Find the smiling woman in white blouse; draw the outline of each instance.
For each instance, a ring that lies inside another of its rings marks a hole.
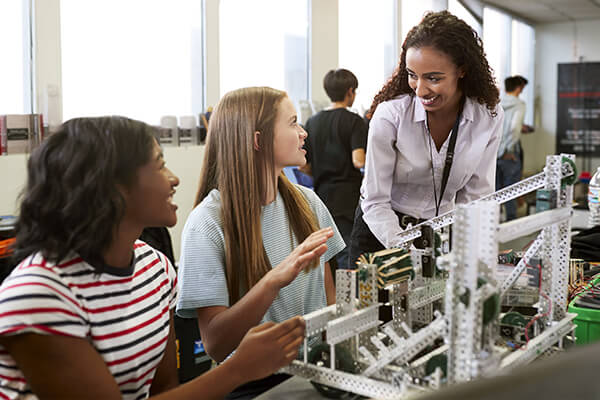
[[[403,45],[399,65],[391,78],[376,96],[368,114],[371,118],[367,146],[365,175],[361,189],[361,201],[356,211],[350,247],[351,267],[360,254],[397,246],[399,242],[398,235],[410,224],[415,224],[453,209],[456,203],[466,203],[493,192],[495,183],[495,158],[501,134],[503,115],[499,102],[499,93],[483,50],[481,39],[466,23],[446,11],[428,14],[409,32]]]

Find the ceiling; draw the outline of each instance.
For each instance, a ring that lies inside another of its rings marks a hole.
[[[484,0],[482,3],[504,10],[533,24],[564,22],[577,20],[596,19],[600,19],[600,0]]]

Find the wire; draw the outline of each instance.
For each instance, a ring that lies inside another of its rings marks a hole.
[[[518,348],[527,346],[530,340],[528,331],[534,322],[543,317],[546,317],[550,315],[552,308],[552,302],[550,298],[544,293],[543,293],[541,288],[542,282],[542,268],[541,264],[537,264],[539,271],[539,283],[538,287],[539,295],[543,296],[547,300],[549,304],[548,311],[543,314],[538,314],[527,323],[525,327],[525,332],[526,343],[522,346]],[[525,262],[527,267],[533,268],[526,262]]]
[[[551,300],[547,295],[542,292],[539,293],[543,296],[544,296],[549,303],[548,311],[547,312],[543,314],[539,314],[532,319],[525,327],[525,334],[526,342],[524,346],[525,347],[527,346],[530,340],[528,333],[528,330],[532,324],[540,318],[550,315],[552,308],[552,304]]]
[[[600,289],[594,282],[598,275],[594,275],[594,276],[584,279],[584,282],[571,288],[572,289],[568,297],[568,302],[574,299],[578,295],[587,291],[591,291],[592,298],[595,298],[597,296],[593,289]]]

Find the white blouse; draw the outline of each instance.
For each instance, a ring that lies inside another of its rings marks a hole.
[[[443,170],[450,136],[446,139],[438,153],[426,127],[426,112],[418,98],[407,94],[379,104],[370,123],[366,156],[365,175],[361,189],[363,218],[376,238],[387,248],[399,245],[397,236],[403,231],[393,210],[419,218],[428,219],[435,216],[434,190],[431,163],[434,167],[435,189],[439,200]],[[500,105],[496,107],[497,116],[493,118],[488,108],[467,97],[464,105],[457,136],[453,162],[444,195],[439,210],[440,215],[453,209],[456,203],[467,203],[495,191],[496,156],[502,132],[504,114]]]

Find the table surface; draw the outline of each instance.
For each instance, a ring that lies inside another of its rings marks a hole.
[[[298,376],[293,376],[290,378],[257,397],[256,400],[299,400],[328,399],[321,395],[308,380]]]

